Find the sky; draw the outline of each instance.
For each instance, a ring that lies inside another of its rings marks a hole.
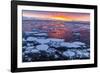
[[[69,12],[61,12],[47,11],[41,11],[27,10],[23,10],[22,12],[22,16],[29,19],[35,19],[48,20],[55,20],[68,21],[90,21],[90,14],[88,13],[83,13]]]

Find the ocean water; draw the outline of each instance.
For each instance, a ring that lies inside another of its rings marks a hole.
[[[81,60],[86,59],[90,59],[90,26],[89,22],[78,21],[76,22],[77,21],[72,21],[68,22],[62,21],[44,20],[23,20],[22,27],[23,27],[22,29],[23,33],[22,40],[23,38],[22,43],[22,58],[23,62],[27,62],[42,61],[46,61],[69,60],[75,60],[79,59]]]

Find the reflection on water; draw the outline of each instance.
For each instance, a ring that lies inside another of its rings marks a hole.
[[[63,29],[59,29],[61,28],[52,30],[48,33],[49,35],[49,37],[62,39],[65,37],[65,30]]]
[[[72,36],[72,34],[71,30],[70,30],[66,28],[57,28],[59,29],[56,28],[48,32],[50,38],[56,38],[61,39],[70,40]]]

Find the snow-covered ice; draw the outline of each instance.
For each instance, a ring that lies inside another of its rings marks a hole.
[[[37,49],[43,51],[48,51],[46,50],[50,47],[47,45],[42,45],[44,44],[36,46]]]
[[[28,36],[27,41],[36,41],[38,39],[34,37],[29,37]]]
[[[39,50],[35,49],[32,49],[31,52],[34,53],[39,53]]]
[[[84,45],[86,44],[78,41],[76,41],[71,44],[80,45]]]
[[[71,60],[74,56],[75,58],[75,53],[73,51],[69,50],[64,52],[63,51],[63,55],[70,58]]]
[[[60,39],[52,38],[48,38],[48,40],[55,42],[64,42],[64,39]]]
[[[61,43],[62,48],[63,47],[74,48],[79,48],[80,46],[80,45],[72,43],[65,42]]]
[[[48,50],[47,48],[47,52],[50,53],[55,53],[57,51],[53,48],[49,48]]]
[[[47,33],[36,33],[38,34],[33,34],[36,36],[48,36]]]
[[[39,43],[43,44],[48,43],[51,41],[47,39],[37,39],[36,41]]]
[[[23,51],[22,56],[23,54],[23,60],[28,62],[29,61],[44,60],[50,60],[48,59],[53,60],[64,59],[68,60],[72,59],[76,59],[89,58],[90,56],[90,49],[91,48],[87,47],[87,44],[83,42],[76,40],[78,41],[75,41],[65,42],[65,39],[50,38],[46,37],[48,36],[46,31],[46,33],[41,31],[38,31],[34,30],[34,32],[27,32],[26,35],[25,39],[24,36],[22,40],[23,44],[23,48],[22,46],[23,50],[21,51]],[[85,49],[80,49],[83,48]]]

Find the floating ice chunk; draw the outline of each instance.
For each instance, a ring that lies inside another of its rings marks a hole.
[[[68,51],[63,52],[63,55],[70,58],[71,60],[75,55],[76,54],[72,51],[68,50]]]
[[[31,47],[28,47],[24,50],[27,51],[31,52],[32,49],[34,49],[34,46],[29,46]]]
[[[60,44],[62,45],[60,46],[66,47],[71,44],[69,43],[64,42]]]
[[[90,27],[89,25],[85,25],[85,26],[80,27],[80,29],[86,29],[84,30],[88,29],[89,31]]]
[[[57,55],[55,55],[55,58],[59,58],[59,56]]]
[[[32,49],[31,52],[34,53],[39,53],[39,50],[35,49]]]
[[[90,49],[84,49],[83,52],[90,52]]]
[[[49,42],[48,44],[53,47],[57,48],[60,47],[60,43],[58,42]]]
[[[64,42],[64,39],[60,39],[50,38],[48,40],[56,42]]]
[[[26,41],[24,37],[22,40],[24,43]]]
[[[50,53],[55,53],[57,51],[53,48],[49,48],[48,50],[47,48],[47,52]]]
[[[33,34],[36,36],[48,36],[47,33],[36,33],[38,34]]]
[[[84,52],[83,55],[84,57],[89,58],[90,57],[90,53],[86,52]]]
[[[31,58],[28,58],[28,61],[31,61]]]
[[[27,45],[28,47],[33,46],[33,43],[27,43]]]
[[[42,45],[44,44],[36,46],[37,49],[43,51],[48,51],[46,50],[50,47],[47,45]]]
[[[34,37],[29,37],[28,36],[27,41],[36,41],[38,39]]]
[[[62,43],[61,44],[62,47],[74,48],[79,48],[81,46],[76,44],[64,42]]]
[[[26,48],[30,49],[33,49],[35,47],[33,46],[31,46]]]
[[[90,48],[89,48],[85,50],[88,52],[90,52]]]
[[[38,33],[39,32],[36,31],[32,32],[25,32],[26,36],[27,35]]]
[[[78,50],[76,50],[76,56],[82,58],[83,56],[82,51]]]
[[[21,48],[25,49],[28,47],[24,46]]]
[[[53,47],[57,48],[60,47],[60,43],[64,42],[64,39],[60,39],[51,38],[47,39],[50,41],[48,44]]]
[[[73,43],[73,44],[78,45],[84,45],[86,44],[78,41],[74,42]]]
[[[44,44],[50,42],[50,40],[46,39],[37,39],[36,41],[39,43]]]
[[[26,58],[28,58],[28,55],[23,56]]]
[[[31,51],[27,50],[23,52],[26,54],[29,54],[30,52]]]
[[[77,57],[84,58],[82,57],[86,58],[90,56],[90,53],[85,51],[79,50],[76,51]]]

